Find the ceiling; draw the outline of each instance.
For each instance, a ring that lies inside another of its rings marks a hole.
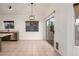
[[[30,7],[31,9],[31,7],[30,3],[0,3],[0,15],[24,15],[29,16],[31,11]],[[42,19],[44,18],[54,11],[54,4],[48,3],[35,3],[33,6],[33,13],[37,18]],[[8,10],[9,6],[12,6],[13,11],[12,9],[12,11]]]

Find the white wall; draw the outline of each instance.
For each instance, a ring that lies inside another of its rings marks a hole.
[[[54,44],[56,48],[56,42],[60,43],[59,44],[59,51],[62,55],[66,55],[67,50],[66,52],[67,48],[67,44],[66,46],[67,40],[67,22],[66,15],[67,17],[66,12],[67,14],[66,5],[68,4],[57,4],[56,7],[57,5],[56,9],[55,18],[55,41],[54,39],[55,43]]]
[[[19,31],[19,39],[22,40],[43,40],[43,22],[41,21],[39,21],[39,32],[26,32],[25,29],[25,21],[29,19],[28,18],[27,15],[10,15],[6,14],[8,15],[0,15],[0,20],[1,18],[0,25],[1,23],[0,28],[3,29],[4,29],[4,26],[3,21],[6,20],[14,20],[15,22],[15,29]],[[39,20],[38,18],[37,20]]]
[[[69,4],[68,7],[69,9],[66,10],[72,10],[67,12],[69,13],[66,15],[68,15],[67,18],[68,19],[67,22],[67,28],[68,26],[67,31],[67,55],[73,55],[73,46],[75,42],[75,29],[74,31],[75,27],[74,29],[75,18],[74,13],[73,4]],[[70,5],[70,6],[69,7],[69,5]]]
[[[74,18],[73,15],[74,17],[73,11],[73,7],[72,3],[64,3],[60,4],[56,4],[56,8],[55,19],[55,38],[54,39],[56,40],[54,41],[59,43],[59,51],[57,51],[63,55],[72,55],[72,51],[73,39],[74,39],[73,34],[73,22]],[[55,44],[54,42],[55,46],[56,46],[56,43]]]

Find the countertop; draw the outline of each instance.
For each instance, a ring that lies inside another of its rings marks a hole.
[[[0,38],[11,35],[9,34],[0,34]]]

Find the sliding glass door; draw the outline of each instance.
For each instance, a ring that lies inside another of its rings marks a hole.
[[[52,19],[48,19],[46,22],[46,39],[50,44],[54,46],[54,32],[55,34],[54,27],[54,18],[50,18]]]

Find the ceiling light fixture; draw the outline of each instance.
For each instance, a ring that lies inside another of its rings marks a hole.
[[[33,14],[33,3],[31,3],[31,15],[29,16],[29,20],[34,20],[35,18],[35,16]]]

